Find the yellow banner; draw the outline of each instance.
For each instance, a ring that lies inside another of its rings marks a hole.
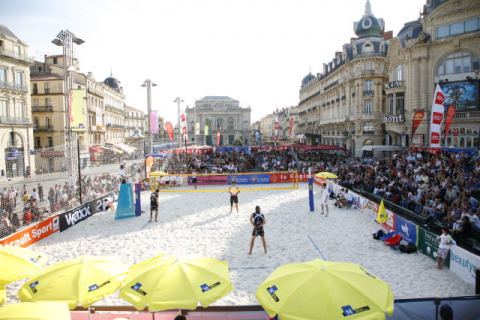
[[[209,126],[205,126],[205,134],[206,136],[209,135]]]
[[[69,104],[68,113],[71,131],[75,131],[78,132],[82,131],[86,131],[83,114],[83,104],[84,90],[70,90],[69,95]]]

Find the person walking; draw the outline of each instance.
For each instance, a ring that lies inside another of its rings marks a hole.
[[[438,250],[436,259],[437,263],[437,267],[438,269],[442,269],[448,256],[449,251],[452,245],[455,245],[456,243],[453,239],[448,226],[444,226],[443,228],[442,226],[442,233],[440,236],[436,238],[436,242],[439,242],[439,250]]]
[[[255,208],[255,212],[251,215],[250,219],[250,223],[254,226],[250,243],[250,249],[248,253],[250,255],[252,254],[252,250],[254,245],[255,237],[260,236],[261,237],[264,250],[265,254],[267,253],[266,243],[264,237],[264,231],[263,226],[265,225],[266,221],[265,217],[261,212],[260,206],[257,205]]]
[[[158,222],[158,210],[159,206],[158,202],[159,196],[159,191],[157,188],[156,191],[151,193],[150,200],[150,218],[149,223],[153,222],[152,221],[153,215],[153,211],[155,211],[155,222]]]
[[[238,194],[240,193],[239,188],[236,184],[235,181],[232,180],[231,185],[229,189],[230,196],[230,200],[231,208],[230,213],[232,213],[233,209],[233,203],[235,203],[237,213],[239,212],[238,205]]]
[[[325,217],[328,217],[329,210],[328,207],[328,201],[330,194],[326,185],[326,183],[323,183],[322,186],[320,202],[321,206],[321,214],[324,214],[324,209],[326,209],[326,213]]]
[[[121,184],[126,184],[127,182],[127,175],[124,169],[125,169],[125,166],[123,164],[120,166],[119,173],[119,177],[121,181]]]

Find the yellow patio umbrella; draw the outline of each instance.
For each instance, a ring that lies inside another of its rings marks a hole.
[[[69,309],[73,309],[80,303],[83,307],[87,307],[101,299],[113,293],[122,287],[124,278],[128,270],[128,266],[119,258],[103,256],[82,256],[75,259],[60,262],[49,266],[25,283],[19,291],[18,295],[21,301],[49,301],[64,302],[68,303]]]
[[[48,260],[48,255],[46,254],[23,248],[19,247],[0,247],[0,287],[20,279],[32,276],[38,273]]]
[[[22,303],[10,304],[0,308],[0,320],[69,320],[71,317],[67,304],[58,302],[26,302]]]
[[[307,262],[290,264],[279,267],[258,287],[255,296],[271,317],[277,314],[281,320],[339,319],[343,319],[347,316],[351,320],[363,319],[367,320],[385,319],[385,313],[392,315],[394,308],[394,299],[389,285],[378,278],[374,275],[357,264],[330,262],[318,259]]]
[[[150,176],[159,176],[166,175],[168,174],[162,171],[156,171],[154,172],[149,173]]]
[[[152,259],[144,261],[131,267],[129,272],[124,282],[124,286],[120,291],[120,297],[128,301],[139,310],[144,309],[147,305],[150,312],[168,309],[196,309],[199,302],[204,308],[233,290],[227,263],[199,255],[189,256],[182,258],[176,258],[170,255],[160,255]]]
[[[329,178],[333,179],[337,179],[338,177],[338,176],[332,173],[328,172],[320,172],[322,173],[318,173],[314,176],[318,177]]]

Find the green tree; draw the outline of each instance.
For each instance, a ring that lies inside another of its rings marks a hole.
[[[235,139],[237,140],[234,140],[232,145],[235,146],[244,146],[243,142],[239,139]]]

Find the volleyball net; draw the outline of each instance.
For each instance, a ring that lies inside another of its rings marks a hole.
[[[234,181],[239,191],[272,190],[291,189],[298,189],[299,176],[297,172],[253,172],[249,173],[235,173],[213,174],[159,174],[151,173],[149,182],[152,190],[158,190],[161,192],[219,192],[228,191]]]

